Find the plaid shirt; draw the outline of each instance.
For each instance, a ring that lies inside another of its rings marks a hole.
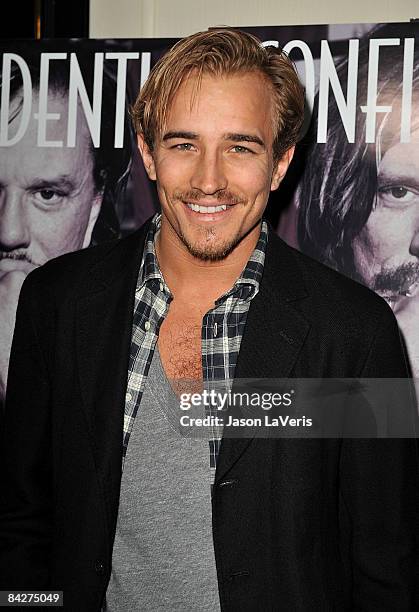
[[[157,213],[153,218],[145,242],[143,258],[139,271],[135,299],[134,312],[124,419],[123,444],[123,461],[125,456],[134,421],[142,398],[150,365],[158,337],[160,327],[168,312],[170,303],[173,298],[159,268],[154,245],[155,236],[160,227],[161,215]],[[204,382],[233,380],[235,369],[250,303],[257,293],[263,272],[268,232],[267,223],[262,221],[261,230],[258,242],[244,270],[231,289],[216,300],[214,307],[203,316],[201,335],[203,378]],[[212,483],[215,475],[216,462],[221,440],[215,431],[213,438],[209,440],[210,454],[210,478]]]

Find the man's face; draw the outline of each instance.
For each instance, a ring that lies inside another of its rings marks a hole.
[[[93,158],[89,147],[90,137],[83,113],[79,107],[77,126],[77,139],[75,148],[49,148],[37,146],[37,123],[32,114],[38,112],[38,96],[34,94],[31,120],[24,136],[16,145],[0,150],[0,278],[5,273],[15,270],[27,271],[58,255],[84,247],[89,244],[92,230],[101,206],[101,195],[96,192],[93,179]],[[58,94],[48,99],[48,112],[60,114],[61,119],[47,123],[47,139],[66,141],[68,107],[67,99]],[[16,133],[21,120],[20,112],[9,124],[9,137]]]
[[[270,88],[262,76],[255,72],[221,77],[204,75],[200,87],[196,91],[196,79],[192,76],[182,84],[172,102],[163,134],[157,139],[151,154],[140,137],[139,144],[149,177],[156,181],[162,209],[162,224],[176,241],[193,256],[203,260],[219,260],[229,254],[245,235],[256,229],[266,205],[270,190],[277,188],[287,169],[292,157],[292,149],[275,165],[272,150],[273,134],[272,95]]]
[[[367,285],[389,300],[395,310],[406,300],[405,296],[413,297],[419,290],[419,130],[411,135],[411,142],[406,144],[396,143],[385,152],[378,169],[377,205],[370,215],[364,227],[353,243],[356,268]]]

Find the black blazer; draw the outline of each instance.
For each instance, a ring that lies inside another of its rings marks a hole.
[[[99,612],[109,579],[120,488],[123,417],[135,288],[146,226],[125,239],[60,257],[27,276],[19,303],[10,365],[1,463],[0,558],[1,588],[43,589],[51,587],[64,590],[64,609],[74,612]],[[417,448],[414,440],[263,439],[222,440],[213,495],[213,534],[222,611],[330,611],[353,610],[401,612],[414,609],[413,592],[417,576],[418,487]],[[394,316],[383,300],[366,289],[288,247],[270,231],[261,290],[251,303],[235,374],[237,378],[271,377],[406,377],[407,366]]]

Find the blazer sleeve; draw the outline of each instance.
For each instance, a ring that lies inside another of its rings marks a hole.
[[[40,590],[48,585],[52,524],[52,473],[49,398],[49,384],[45,356],[40,347],[34,319],[48,321],[49,314],[43,311],[40,288],[36,287],[37,269],[26,278],[22,288],[18,305],[10,362],[4,414],[2,416],[2,433],[0,453],[0,488],[1,492],[0,507],[0,586],[2,590],[35,588]]]
[[[419,581],[418,563],[419,502],[418,449],[416,437],[408,438],[394,438],[376,439],[343,439],[342,444],[340,466],[340,494],[345,513],[349,519],[349,551],[352,580],[352,610],[362,612],[374,610],[403,612],[418,610],[417,589]],[[392,312],[385,309],[361,374],[362,378],[409,378],[407,360],[395,318]],[[406,381],[404,400],[409,403],[413,427],[418,419],[412,381]]]

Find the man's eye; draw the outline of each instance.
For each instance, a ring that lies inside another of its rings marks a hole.
[[[36,201],[42,204],[52,205],[57,203],[61,201],[63,194],[56,191],[52,189],[43,189],[38,191],[34,192],[34,197]]]
[[[380,200],[385,204],[389,205],[406,204],[412,202],[416,199],[419,199],[419,194],[415,191],[402,185],[394,185],[390,186],[385,186],[378,189],[378,195]]]
[[[406,188],[400,186],[398,187],[394,187],[390,189],[389,188],[389,193],[394,197],[397,199],[405,198],[406,196],[409,192]]]
[[[183,151],[188,151],[192,150],[193,146],[191,143],[181,143],[174,146],[175,149]]]
[[[40,196],[44,199],[46,200],[50,200],[56,195],[54,191],[46,189],[39,192]]]
[[[233,150],[238,153],[252,153],[252,151],[251,151],[246,147],[238,145],[237,145],[233,147]]]

